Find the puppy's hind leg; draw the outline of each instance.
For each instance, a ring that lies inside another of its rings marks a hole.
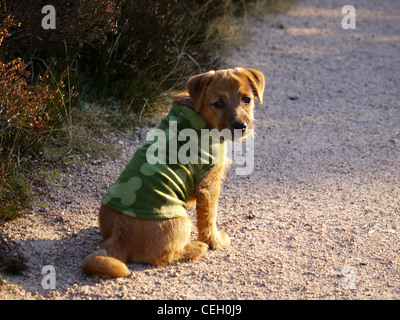
[[[202,242],[198,241],[194,241],[189,243],[184,247],[183,253],[182,251],[182,256],[179,261],[196,260],[200,259],[207,251],[208,249],[208,245]]]
[[[208,245],[202,242],[198,241],[194,241],[185,245],[182,250],[174,251],[168,253],[162,256],[152,263],[155,265],[163,265],[169,263],[182,262],[190,260],[194,260],[194,261],[199,259],[206,253],[208,249]]]
[[[188,217],[181,217],[179,218],[171,219],[158,222],[155,221],[152,223],[153,229],[151,233],[152,237],[157,239],[157,242],[151,242],[152,246],[147,248],[152,254],[149,257],[149,263],[156,265],[163,265],[168,263],[181,262],[189,260],[198,260],[207,252],[208,247],[205,243],[198,241],[189,242],[191,226],[191,223]],[[157,225],[157,228],[153,228]]]

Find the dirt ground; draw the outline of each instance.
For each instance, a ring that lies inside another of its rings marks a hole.
[[[96,159],[79,168],[72,166],[66,174],[48,181],[46,206],[40,206],[24,217],[5,226],[1,232],[13,245],[18,244],[29,258],[29,269],[21,276],[4,276],[0,283],[0,299],[243,299],[400,299],[400,5],[396,0],[360,0],[356,2],[356,30],[343,30],[341,8],[350,1],[331,1],[301,0],[289,11],[274,17],[262,17],[249,26],[249,37],[244,46],[236,49],[223,67],[247,66],[262,69],[266,78],[265,104],[257,107],[255,169],[250,176],[235,176],[235,165],[229,171],[219,205],[219,227],[232,237],[232,246],[226,249],[208,252],[202,260],[161,267],[129,263],[132,274],[129,278],[115,279],[90,278],[81,272],[80,265],[83,258],[101,243],[97,223],[97,212],[101,198],[122,169],[138,145],[137,138],[109,137],[124,153],[121,159]],[[56,277],[55,289],[44,289],[42,270],[44,265],[53,265]]]

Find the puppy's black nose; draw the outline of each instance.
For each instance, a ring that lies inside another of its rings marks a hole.
[[[235,121],[233,124],[233,128],[236,129],[241,129],[243,132],[246,131],[247,125],[247,124],[248,123],[244,122]]]

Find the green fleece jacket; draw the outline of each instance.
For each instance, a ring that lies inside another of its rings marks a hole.
[[[103,204],[112,209],[134,217],[149,219],[162,219],[186,216],[185,204],[192,197],[196,187],[203,177],[214,167],[223,161],[225,149],[225,143],[217,136],[206,137],[204,141],[208,139],[208,143],[202,143],[201,133],[208,132],[212,128],[202,116],[187,106],[173,104],[168,115],[163,119],[158,127],[154,132],[136,152],[128,163],[116,182],[110,186],[108,192],[103,199]],[[185,137],[186,135],[186,140],[180,141]]]

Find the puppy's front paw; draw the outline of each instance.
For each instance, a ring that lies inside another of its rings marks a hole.
[[[218,249],[230,246],[231,241],[230,238],[225,232],[221,231],[217,231],[209,238],[204,241],[203,242],[207,243],[211,249]]]

